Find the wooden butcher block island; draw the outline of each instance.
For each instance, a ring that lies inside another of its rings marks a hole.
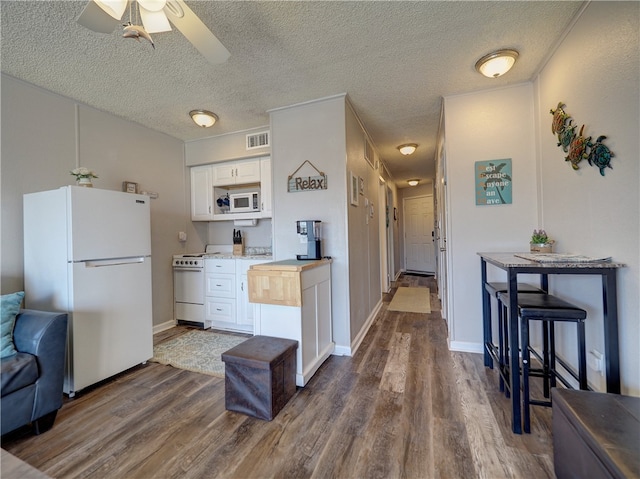
[[[311,260],[296,260],[292,259],[253,265],[248,272],[249,301],[256,304],[254,334],[297,340],[299,345],[297,351],[296,386],[304,386],[327,358],[333,353],[335,345],[332,339],[331,300],[331,259]]]

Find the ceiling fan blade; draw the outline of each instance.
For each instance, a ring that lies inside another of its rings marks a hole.
[[[223,45],[189,7],[185,4],[183,0],[168,0],[164,10],[168,18],[210,63],[217,64],[226,62],[230,55],[229,51]]]
[[[112,33],[119,21],[108,14],[102,9],[92,0],[90,0],[83,10],[81,14],[77,19],[77,23],[93,31],[101,33]]]

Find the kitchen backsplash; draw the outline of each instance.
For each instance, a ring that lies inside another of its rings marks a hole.
[[[271,219],[259,219],[257,226],[245,227],[234,226],[233,221],[208,222],[208,237],[207,244],[233,244],[233,231],[240,229],[244,240],[245,251],[255,248],[261,249],[268,248],[270,251],[272,244],[272,224]],[[295,234],[295,223],[292,228],[292,234]]]
[[[245,256],[260,255],[268,255],[272,254],[272,249],[269,245],[269,247],[245,247],[245,253],[244,251]]]

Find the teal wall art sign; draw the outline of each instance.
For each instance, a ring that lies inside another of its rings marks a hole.
[[[511,159],[498,159],[500,160],[479,161],[475,162],[476,198],[476,205],[487,205],[512,204],[512,163]]]

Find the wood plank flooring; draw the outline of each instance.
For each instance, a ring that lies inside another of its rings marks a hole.
[[[554,478],[549,408],[532,408],[532,435],[511,434],[509,401],[499,392],[497,372],[484,369],[482,355],[448,351],[446,325],[441,317],[434,279],[404,274],[385,297],[379,314],[354,357],[330,356],[305,388],[301,388],[271,423],[224,410],[224,380],[153,363],[139,366],[65,402],[51,431],[35,437],[26,429],[2,437],[2,447],[29,464],[55,478],[188,478],[417,478]],[[393,312],[385,309],[398,286],[428,286],[431,290],[432,314]],[[156,335],[156,343],[185,332],[189,328],[181,327]]]

